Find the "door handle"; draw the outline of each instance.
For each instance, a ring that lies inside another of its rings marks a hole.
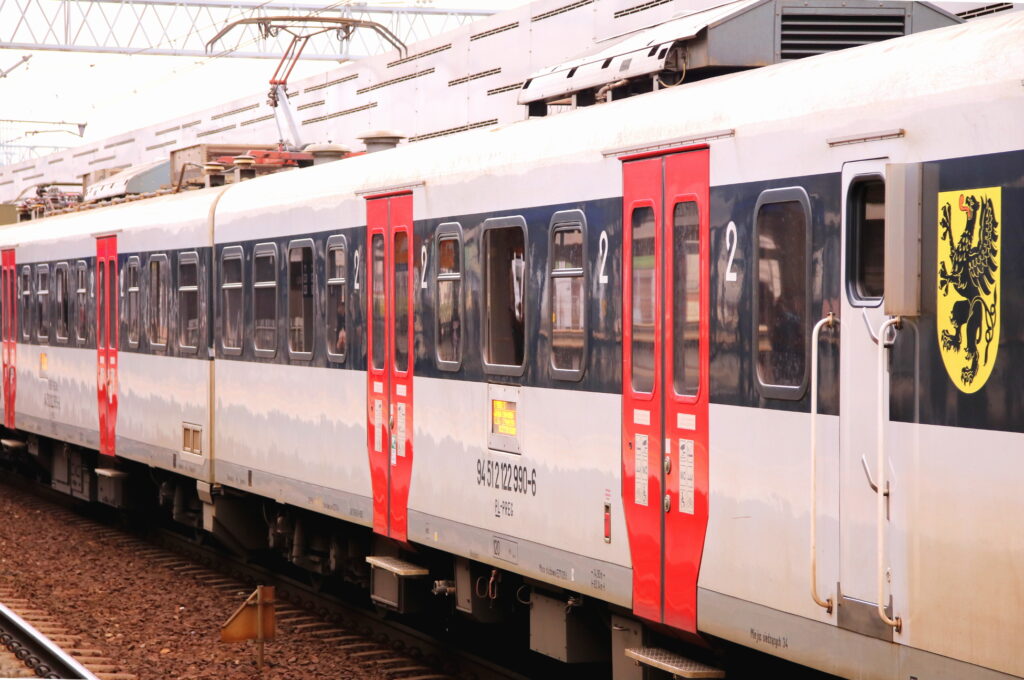
[[[876,334],[870,323],[866,308],[862,308],[862,318],[867,329],[870,338],[874,344],[878,345],[880,336]],[[891,346],[895,340],[895,335],[891,338],[884,338],[882,343],[887,346]]]
[[[868,464],[866,460],[866,456],[862,455],[861,461],[863,470],[866,476],[870,488],[876,493],[878,492],[878,485],[874,480],[869,469]],[[888,497],[890,493],[888,480],[886,480],[885,489],[883,492],[883,496]],[[888,517],[888,508],[887,506],[886,516]]]

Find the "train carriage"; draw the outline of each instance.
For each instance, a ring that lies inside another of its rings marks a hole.
[[[252,547],[284,547],[293,560],[322,573],[359,570],[344,561],[369,557],[375,581],[423,564],[437,579],[452,579],[460,609],[479,616],[461,578],[496,569],[531,584],[539,619],[582,597],[604,603],[614,618],[613,646],[646,630],[728,640],[842,676],[902,679],[1024,676],[1020,615],[1022,508],[1014,483],[1024,454],[1024,20],[1018,14],[694,83],[550,118],[523,121],[228,186],[75,214],[3,230],[5,370],[10,338],[18,356],[15,422],[6,426],[99,452],[100,470],[137,471],[125,459],[185,474],[196,521]],[[88,315],[101,319],[106,299],[118,298],[119,335],[110,355],[92,339],[85,349],[57,349],[51,336],[39,335],[58,294],[40,273],[88,263]],[[91,398],[92,367],[109,367],[116,356],[117,428],[111,449],[103,439],[103,403]],[[170,292],[165,355],[128,344],[141,319]],[[72,415],[46,415],[48,391],[58,390],[61,404],[101,404],[76,416],[87,435],[65,434]],[[119,287],[111,296],[99,283],[94,264],[116,257]],[[171,277],[155,294],[150,276],[166,260]]]
[[[4,337],[13,336],[15,346],[5,352],[5,425],[74,446],[54,448],[54,464],[68,484],[83,490],[97,460],[83,452],[89,450],[121,457],[208,482],[213,471],[209,452],[210,368],[206,331],[208,310],[204,278],[209,268],[212,208],[220,192],[216,189],[175,196],[159,197],[97,210],[77,212],[3,230],[4,286],[12,302],[4,305]]]

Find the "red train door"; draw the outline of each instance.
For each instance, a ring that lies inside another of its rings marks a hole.
[[[367,202],[367,272],[369,329],[367,427],[374,510],[374,531],[404,542],[407,536],[407,508],[413,456],[412,428],[413,418],[413,341],[412,194],[370,197]]]
[[[16,369],[17,298],[17,280],[15,252],[12,248],[2,251],[2,267],[0,267],[0,307],[2,307],[2,321],[0,325],[2,344],[3,391],[4,407],[4,426],[13,429],[15,425]]]
[[[708,279],[709,275],[708,222],[709,151],[698,150],[624,159],[623,316],[623,495],[633,568],[633,604],[636,615],[696,633],[696,603],[697,581],[708,517]]]
[[[96,292],[97,390],[100,443],[100,454],[115,455],[117,406],[117,352],[119,336],[117,247],[116,236],[97,238],[96,279]]]

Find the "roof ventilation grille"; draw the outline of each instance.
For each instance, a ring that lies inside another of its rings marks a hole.
[[[783,11],[781,22],[780,56],[782,60],[797,59],[873,43],[905,35],[905,17],[902,12],[889,14],[875,13],[810,13],[791,11]]]

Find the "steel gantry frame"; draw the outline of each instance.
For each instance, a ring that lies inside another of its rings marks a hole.
[[[239,0],[0,0],[0,48],[195,57],[280,58],[287,48],[291,36],[268,35],[255,25],[244,26],[212,55],[205,50],[205,44],[226,24],[244,19],[284,14],[340,18],[381,24],[407,44],[433,36],[495,12],[490,10],[459,10],[428,7],[377,6],[336,2],[332,4],[311,4]],[[392,49],[392,45],[372,30],[358,29],[348,33],[341,31],[326,33],[309,42],[303,54],[303,59],[338,61],[381,53]]]

